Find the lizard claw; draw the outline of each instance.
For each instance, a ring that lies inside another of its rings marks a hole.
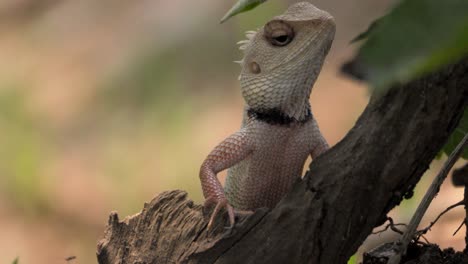
[[[231,228],[234,226],[235,222],[234,208],[230,205],[225,197],[219,197],[221,198],[215,197],[209,197],[205,202],[205,207],[210,204],[212,203],[216,203],[216,205],[211,215],[207,228],[210,231],[212,227],[215,219],[218,214],[223,207],[226,211],[227,211],[229,219],[230,224],[229,228]]]
[[[247,210],[240,210],[234,209],[234,213],[235,217],[246,217],[253,214],[254,212],[255,211]],[[233,228],[233,225],[226,227],[223,228],[228,231],[231,232]]]

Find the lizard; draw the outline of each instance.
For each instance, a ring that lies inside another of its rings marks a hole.
[[[241,129],[225,139],[211,151],[201,166],[199,175],[205,200],[204,206],[215,206],[207,225],[209,230],[218,214],[224,207],[229,217],[230,227],[234,227],[236,214],[249,213],[261,207],[273,208],[292,187],[295,180],[300,178],[305,162],[310,154],[313,160],[327,150],[329,146],[321,132],[311,110],[309,99],[312,88],[321,70],[325,58],[328,53],[334,38],[336,28],[334,18],[328,13],[307,2],[300,2],[291,6],[282,14],[273,18],[257,31],[247,31],[247,40],[238,42],[244,53],[243,59],[239,62],[242,69],[239,77],[242,96],[245,101],[244,114]],[[227,168],[228,172],[224,188],[217,177],[217,173]]]

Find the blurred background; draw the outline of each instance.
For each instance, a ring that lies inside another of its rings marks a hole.
[[[235,43],[244,38],[244,32],[261,26],[271,17],[280,13],[293,1],[271,0],[251,12],[235,17],[220,25],[219,20],[235,1],[228,0],[158,0],[154,1],[106,0],[0,0],[0,263],[10,263],[19,256],[19,263],[66,263],[65,257],[76,256],[72,263],[95,263],[96,242],[102,237],[109,212],[116,210],[122,219],[141,210],[143,204],[164,190],[183,189],[198,203],[203,202],[198,176],[199,166],[211,149],[224,138],[239,128],[243,103],[237,79],[239,66],[231,62],[242,57]],[[368,101],[366,86],[338,74],[339,65],[351,57],[356,47],[348,44],[351,39],[367,28],[369,23],[386,12],[394,1],[386,0],[315,0],[314,5],[330,12],[337,20],[336,40],[312,94],[311,101],[314,113],[325,136],[332,145],[337,143],[353,125]],[[462,209],[457,209],[447,214],[426,237],[431,241],[445,247],[463,248],[464,229],[454,237],[450,236],[463,219]],[[391,213],[396,222],[408,220],[433,176],[441,166],[441,161],[436,161],[417,188],[415,197]],[[424,226],[449,205],[461,200],[463,191],[453,188],[447,181],[424,221]],[[384,234],[368,238],[367,247],[390,238]]]

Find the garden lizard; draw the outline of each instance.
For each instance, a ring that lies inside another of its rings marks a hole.
[[[244,53],[244,57],[240,62],[242,69],[239,77],[242,94],[245,101],[244,117],[241,129],[227,138],[212,150],[201,166],[200,177],[206,206],[215,205],[208,226],[209,230],[218,212],[223,208],[227,211],[231,227],[235,224],[235,212],[246,212],[262,207],[273,208],[291,188],[295,180],[300,177],[308,154],[315,158],[328,149],[328,144],[322,135],[312,114],[309,99],[312,87],[317,77],[334,38],[335,24],[333,17],[328,13],[319,9],[307,2],[301,2],[293,5],[286,10],[284,14],[274,17],[256,32],[247,31],[247,40],[239,42]],[[217,177],[217,173],[229,168],[224,190]]]

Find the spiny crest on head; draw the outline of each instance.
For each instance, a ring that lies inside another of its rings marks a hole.
[[[247,31],[246,34],[246,40],[242,40],[237,43],[239,45],[240,45],[239,49],[241,50],[245,50],[248,45],[253,38],[256,34],[258,32],[254,31]]]
[[[257,33],[256,31],[246,31],[246,37],[247,39],[237,42],[237,43],[239,46],[240,44],[239,49],[243,51],[246,49],[250,42]],[[233,62],[235,63],[242,64],[243,62],[243,58],[242,60],[236,61]]]

